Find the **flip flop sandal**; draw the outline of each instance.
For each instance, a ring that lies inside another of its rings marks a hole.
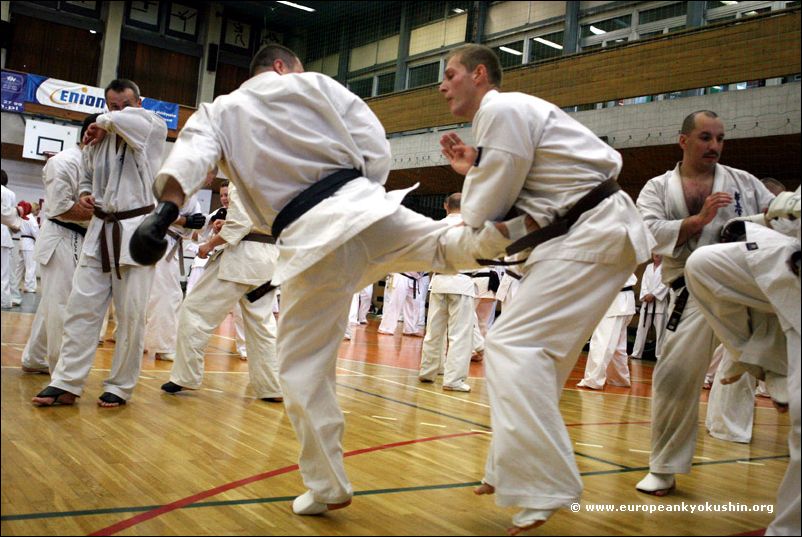
[[[69,405],[73,405],[77,396],[65,390],[52,386],[48,386],[37,394],[35,398],[51,398],[53,401],[49,403],[35,401],[34,403],[39,406],[46,406]]]
[[[127,401],[116,395],[109,392],[105,392],[98,397],[99,401],[110,404],[115,404],[115,403],[119,406],[126,405]]]

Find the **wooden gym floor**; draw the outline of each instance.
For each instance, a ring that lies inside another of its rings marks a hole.
[[[298,444],[282,405],[256,400],[248,390],[247,363],[237,359],[230,316],[211,339],[203,389],[169,396],[158,388],[168,380],[170,365],[145,354],[141,378],[132,401],[119,409],[100,409],[95,402],[110,364],[113,342],[101,344],[83,396],[73,407],[34,408],[29,399],[48,383],[48,376],[22,373],[18,364],[34,318],[30,312],[2,311],[2,535],[503,535],[515,510],[497,507],[491,497],[476,497],[471,491],[483,474],[484,460],[491,435],[487,393],[481,364],[471,364],[470,393],[442,392],[441,383],[420,384],[417,380],[421,338],[377,335],[377,321],[356,328],[353,341],[341,343],[338,364],[338,397],[347,419],[344,441],[346,467],[356,495],[351,507],[318,517],[296,517],[290,512],[291,499],[305,490],[297,469]],[[650,428],[650,388],[653,362],[632,361],[633,387],[594,392],[575,388],[586,363],[582,355],[565,389],[561,404],[585,487],[578,513],[564,508],[531,535],[722,535],[761,532],[773,518],[765,506],[771,506],[788,462],[788,415],[778,415],[767,401],[757,398],[753,443],[746,445],[712,439],[704,430],[705,403],[700,408],[698,441],[692,474],[679,476],[677,493],[662,499],[638,493],[634,487],[647,471]],[[684,506],[748,506],[749,512],[624,512],[620,510]],[[591,504],[607,504],[618,512],[590,512]]]

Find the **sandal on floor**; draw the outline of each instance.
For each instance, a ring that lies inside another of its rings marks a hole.
[[[98,401],[98,406],[104,406],[99,404],[102,402],[109,404],[109,408],[125,405],[127,401],[116,395],[109,392],[105,392],[99,396]]]
[[[59,388],[52,386],[48,386],[37,394],[31,401],[36,405],[41,406],[73,405],[78,396]]]

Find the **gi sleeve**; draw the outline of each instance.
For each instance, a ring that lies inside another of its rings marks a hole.
[[[676,220],[669,219],[665,207],[665,183],[652,179],[646,183],[639,195],[637,201],[637,207],[641,214],[647,227],[654,237],[657,243],[652,252],[673,258],[679,257],[682,246],[677,246],[682,219]]]
[[[79,183],[82,171],[80,165],[75,161],[63,159],[51,159],[47,164],[44,171],[45,195],[47,202],[45,210],[48,216],[56,218],[71,209],[75,203],[73,196],[73,186]]]
[[[474,229],[480,227],[488,220],[501,220],[512,207],[519,195],[533,163],[535,147],[539,138],[532,119],[505,103],[501,105],[492,102],[480,111],[475,119],[476,142],[479,153],[476,161],[468,172],[463,186],[461,210],[463,221]],[[538,222],[542,226],[548,223]]]
[[[155,114],[142,108],[129,107],[122,110],[110,112],[100,115],[97,119],[98,125],[109,133],[113,133],[121,137],[131,149],[137,152],[144,152],[150,139],[154,137],[165,138],[167,131],[165,121]]]
[[[154,183],[154,192],[158,198],[168,177],[174,177],[181,186],[185,195],[190,196],[196,193],[203,185],[206,175],[221,159],[223,152],[219,134],[215,128],[213,104],[202,103],[199,108],[189,119],[180,133],[169,155],[156,176]]]
[[[380,184],[385,184],[391,167],[391,154],[389,142],[386,138],[385,130],[380,122],[373,112],[364,101],[343,88],[348,95],[348,107],[341,112],[356,146],[361,152],[364,162],[363,175],[369,179]]]

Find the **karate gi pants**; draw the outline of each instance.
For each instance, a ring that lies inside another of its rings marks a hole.
[[[170,354],[175,353],[178,327],[178,314],[183,297],[180,281],[180,270],[178,257],[175,255],[170,258],[163,257],[156,264],[146,315],[145,340],[145,347],[152,356],[156,353]],[[172,247],[172,240],[168,245],[168,253]]]
[[[12,304],[20,304],[22,300],[21,287],[24,274],[24,262],[19,249],[18,244],[19,241],[15,241],[15,245],[10,252],[10,291]]]
[[[7,247],[3,246],[0,250],[1,255],[0,260],[0,279],[2,302],[2,308],[8,308],[12,307],[11,294],[11,273],[12,275],[11,260],[13,247]]]
[[[640,309],[639,322],[631,356],[634,358],[641,358],[644,348],[650,327],[653,325],[655,329],[655,359],[660,360],[662,353],[662,344],[665,331],[665,315],[661,313],[652,312],[651,308],[647,307],[650,304],[642,303]]]
[[[204,370],[204,353],[213,331],[218,327],[235,304],[239,304],[242,311],[248,359],[248,367],[250,384],[256,398],[281,397],[276,358],[276,341],[277,325],[272,310],[275,291],[268,293],[252,304],[244,295],[257,286],[219,279],[220,262],[213,260],[206,265],[203,276],[197,281],[193,293],[186,297],[179,311],[177,349],[170,377],[171,381],[185,388],[196,389],[201,386]]]
[[[393,284],[392,295],[390,300],[383,309],[382,320],[378,329],[380,332],[393,333],[395,332],[399,318],[403,311],[403,334],[413,334],[418,331],[417,326],[419,314],[419,304],[413,294],[413,288],[409,286],[410,280],[406,277],[399,274],[395,274]],[[419,294],[422,291],[418,289]]]
[[[474,314],[474,299],[466,295],[432,292],[430,296],[426,333],[422,346],[421,363],[419,377],[427,380],[434,381],[440,369],[444,370],[443,386],[458,387],[467,380],[472,350],[472,338]],[[448,349],[445,355],[445,364],[442,364],[446,338],[448,342]]]
[[[117,279],[115,272],[103,273],[101,267],[82,265],[80,260],[73,278],[73,286],[67,304],[59,360],[51,374],[50,385],[80,396],[93,364],[103,319],[107,312],[110,301],[114,303],[117,324],[116,333],[116,342],[110,374],[103,382],[103,390],[129,401],[140,374],[144,348],[145,315],[154,272],[154,266],[124,265],[120,266],[121,279]]]
[[[533,263],[522,279],[516,296],[488,333],[485,361],[493,435],[486,463],[484,481],[494,487],[497,505],[544,510],[558,509],[579,501],[582,490],[582,483],[573,453],[573,446],[559,410],[559,401],[563,387],[577,360],[582,348],[616,296],[636,267],[635,254],[628,240],[621,248],[617,264],[604,264],[565,260],[544,260]]]
[[[287,413],[297,434],[301,447],[299,463],[301,476],[317,502],[328,503],[344,502],[352,496],[353,491],[344,469],[342,441],[344,419],[336,398],[336,370],[337,354],[346,326],[352,296],[357,290],[391,272],[433,270],[444,272],[478,267],[468,247],[476,242],[466,233],[471,229],[464,226],[450,228],[444,223],[434,221],[400,206],[394,213],[378,221],[340,246],[298,275],[282,283],[282,311],[279,321],[280,336],[278,343],[280,379]],[[495,239],[499,253],[510,241]],[[488,237],[484,229],[478,240]]]
[[[752,435],[755,401],[756,379],[748,373],[744,373],[738,381],[729,385],[724,385],[720,382],[721,376],[717,374],[709,393],[705,423],[708,432],[712,437],[727,441],[742,443],[750,443]],[[719,365],[722,370],[728,367],[732,360],[727,351],[721,346],[715,351],[723,355]]]
[[[20,252],[23,262],[24,269],[23,284],[24,291],[31,293],[36,292],[37,284],[36,275],[37,263],[34,257],[34,250],[24,250]]]
[[[47,368],[53,373],[59,358],[64,321],[68,299],[72,288],[73,278],[82,244],[82,237],[72,231],[72,237],[62,239],[46,264],[40,264],[41,278],[41,297],[33,323],[30,337],[22,355],[22,365],[31,368]]]
[[[630,387],[630,376],[627,349],[627,327],[633,315],[620,315],[618,316],[606,316],[599,322],[591,338],[584,376],[579,385],[601,390],[608,380],[612,386]]]
[[[802,524],[800,493],[802,467],[800,463],[800,435],[802,428],[799,310],[800,278],[790,272],[777,274],[773,281],[771,294],[767,295],[755,280],[755,275],[746,260],[743,243],[730,243],[707,247],[696,252],[689,258],[686,267],[688,285],[699,300],[709,321],[728,348],[749,350],[748,312],[747,307],[758,311],[775,313],[783,329],[786,341],[787,371],[790,422],[789,441],[790,460],[778,493],[775,518],[766,530],[765,535],[799,535]],[[768,361],[773,367],[780,367]],[[787,309],[790,301],[791,311]]]

